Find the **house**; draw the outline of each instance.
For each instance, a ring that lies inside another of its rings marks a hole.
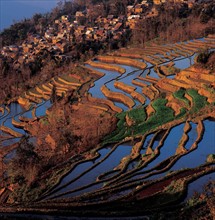
[[[55,24],[59,24],[58,25],[62,22],[61,21],[57,19],[56,21],[55,19]]]
[[[134,6],[132,5],[128,5],[127,8],[127,13],[132,13],[133,11]]]
[[[118,18],[119,23],[120,22],[122,22],[126,21],[126,16],[122,15],[121,14]]]
[[[192,8],[194,6],[195,2],[195,0],[188,0],[187,5],[188,3],[188,8]]]
[[[1,52],[2,55],[4,56],[8,56],[8,54],[10,51],[8,46],[4,46]]]
[[[148,4],[148,0],[144,0],[140,3],[143,5],[147,5]]]
[[[79,24],[83,25],[86,21],[86,16],[83,12],[79,11],[77,11],[75,16],[76,20],[76,23]]]
[[[32,35],[32,41],[33,39],[34,43],[38,43],[39,42],[41,38],[40,35]]]
[[[25,61],[25,57],[22,55],[20,55],[18,59],[18,63],[21,64],[23,64]]]
[[[160,0],[153,0],[153,2],[155,5],[159,5],[163,2]]]
[[[29,56],[26,60],[25,62],[28,63],[34,63],[35,62],[35,58],[33,56]]]
[[[78,26],[77,31],[78,33],[82,34],[86,32],[86,26]]]
[[[10,51],[13,52],[18,52],[19,51],[19,47],[16,45],[10,45],[9,48]]]
[[[51,33],[47,31],[46,31],[44,36],[45,36],[46,39],[52,39],[54,36],[55,35]]]
[[[67,15],[63,15],[62,17],[61,15],[61,19],[64,23],[64,21],[68,21],[69,20],[69,16]]]
[[[95,31],[95,33],[94,38],[98,40],[102,40],[106,38],[106,30],[105,32],[104,28],[102,28],[100,29]]]
[[[139,14],[143,12],[142,4],[137,4],[134,8],[134,13]]]
[[[82,11],[77,11],[75,15],[75,17],[80,17],[85,16]]]
[[[66,33],[64,32],[60,32],[59,34],[58,32],[57,39],[62,39],[66,37]]]
[[[108,23],[107,22],[104,26],[105,31],[106,30],[110,30],[112,26]]]
[[[149,12],[148,15],[147,14],[146,18],[152,17],[154,17],[158,16],[158,10],[157,9],[153,7],[151,10],[150,14]]]
[[[108,15],[107,18],[107,20],[112,20],[114,17],[114,15]]]
[[[65,42],[58,42],[56,45],[61,52],[62,53],[64,53],[68,51],[68,44]]]
[[[117,23],[113,29],[115,32],[120,30],[120,28],[121,30],[123,26],[122,23]]]
[[[130,20],[134,20],[137,19],[135,20],[140,19],[140,15],[131,15],[128,17],[128,21]]]
[[[11,51],[6,55],[9,57],[13,59],[17,59],[18,57],[18,53],[13,51]]]

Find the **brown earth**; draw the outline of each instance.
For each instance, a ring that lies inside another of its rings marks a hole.
[[[70,104],[56,103],[49,112],[47,118],[42,118],[38,121],[36,121],[32,124],[28,125],[26,128],[32,135],[37,137],[37,145],[36,150],[39,155],[46,156],[55,156],[58,154],[67,156],[71,156],[76,154],[80,154],[90,149],[94,149],[96,145],[100,143],[103,137],[110,133],[114,130],[116,126],[117,120],[114,116],[115,111],[114,113],[106,104],[102,104],[98,102],[91,102],[85,98],[84,98],[76,103]]]

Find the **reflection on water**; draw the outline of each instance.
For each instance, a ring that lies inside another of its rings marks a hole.
[[[199,178],[193,182],[189,184],[188,189],[187,197],[186,197],[185,201],[186,201],[191,198],[194,194],[196,192],[201,193],[203,191],[205,184],[206,184],[210,181],[212,180],[213,182],[215,179],[215,173],[212,173],[205,175]]]
[[[178,170],[184,168],[193,168],[198,166],[206,162],[206,159],[209,154],[211,154],[215,153],[215,144],[214,146],[215,140],[214,132],[215,130],[215,123],[214,121],[206,120],[204,122],[205,130],[202,141],[198,144],[198,148],[186,155],[181,158],[176,163],[172,168],[171,170],[173,171]]]
[[[175,63],[175,67],[176,67],[182,70],[187,68],[191,66],[193,64],[194,58],[194,54],[192,57],[188,58],[184,58],[179,60],[175,60],[174,63]]]
[[[46,110],[52,106],[50,105],[52,105],[50,100],[49,100],[47,101],[46,101],[39,105],[36,109],[36,116],[39,117],[44,116],[46,114]]]
[[[101,87],[107,82],[109,82],[109,81],[114,79],[120,76],[120,74],[118,72],[110,71],[98,68],[91,67],[90,65],[85,65],[88,67],[92,68],[97,71],[104,73],[105,75],[99,79],[94,82],[94,87],[90,88],[89,93],[91,93],[93,97],[100,98],[106,98],[101,91]]]
[[[96,178],[103,173],[110,171],[112,171],[119,163],[122,158],[130,154],[131,150],[131,146],[126,144],[117,147],[117,149],[113,152],[111,154],[106,160],[87,173],[76,181],[64,188],[57,192],[57,194],[60,193],[75,189],[93,182],[96,181]],[[83,163],[77,166],[78,167],[74,170],[74,174],[73,175],[73,171],[66,176],[63,180],[62,182],[66,183],[67,182],[73,179],[74,179],[75,174],[76,176],[79,171],[79,174],[84,172],[86,167]],[[101,156],[98,160],[98,161],[103,157],[110,151],[106,149],[106,150],[103,149],[98,152],[102,155]],[[99,186],[96,186],[91,189],[94,189],[98,187]],[[93,165],[91,161],[87,163],[91,163],[91,165]],[[77,194],[78,193],[74,194],[77,195]]]
[[[160,78],[156,72],[155,73],[154,68],[151,68],[149,74],[149,76],[154,78],[159,79]]]
[[[197,127],[197,124],[196,124],[192,122],[190,122],[191,128],[191,129],[188,133],[189,140],[187,142],[185,146],[186,149],[189,150],[194,142],[197,138],[198,134],[197,133],[197,129],[196,131]]]
[[[13,117],[16,121],[19,121],[19,116],[23,116],[28,118],[32,118],[32,112],[33,106],[31,109],[27,110],[17,103],[11,103],[8,107],[10,110],[10,112],[5,111],[5,115],[0,118],[0,124],[5,126],[21,134],[25,135],[26,133],[23,129],[13,126],[12,121]],[[36,110],[36,114],[38,117],[43,116],[44,116],[46,111],[51,105],[50,99],[49,101],[44,101],[36,106],[36,103],[35,106],[37,107]],[[0,140],[0,147],[3,147],[8,146],[11,144],[17,143],[20,139],[21,138],[10,138],[6,140]],[[1,134],[4,138],[6,134],[2,131],[0,131],[0,136]]]
[[[183,133],[184,123],[183,123],[171,129],[171,130],[169,134],[164,142],[164,144],[161,148],[160,151],[160,155],[145,168],[149,168],[148,169],[152,168],[161,162],[170,157],[174,155],[175,155],[176,150],[178,146],[178,144],[180,140]]]

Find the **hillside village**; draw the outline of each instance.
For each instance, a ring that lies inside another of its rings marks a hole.
[[[127,5],[127,14],[116,16],[110,14],[106,17],[98,16],[94,22],[94,26],[90,21],[92,10],[100,10],[101,5],[99,4],[93,6],[93,8],[88,8],[84,11],[77,11],[74,19],[69,15],[64,15],[59,19],[55,20],[54,24],[48,26],[44,35],[34,34],[29,34],[27,39],[20,45],[12,45],[3,47],[1,51],[1,58],[13,63],[13,69],[19,69],[21,65],[26,64],[34,63],[38,56],[47,52],[56,58],[61,60],[66,58],[75,59],[77,58],[77,54],[73,53],[73,46],[79,44],[85,43],[89,47],[87,48],[90,52],[92,45],[103,44],[120,43],[121,45],[128,40],[130,31],[135,29],[135,24],[141,19],[146,19],[151,17],[155,17],[159,14],[155,6],[165,2],[165,0],[155,0],[152,2],[149,0],[143,0],[142,2],[131,5]],[[190,8],[194,2],[193,0],[189,1],[180,0],[180,2],[186,2]],[[68,55],[67,52],[71,52]]]

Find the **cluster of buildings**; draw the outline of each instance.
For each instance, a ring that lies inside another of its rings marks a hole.
[[[135,29],[135,24],[139,21],[137,20],[159,15],[156,9],[150,1],[151,0],[143,0],[141,3],[127,6],[127,14],[118,16],[110,15],[106,17],[98,16],[94,22],[93,27],[89,22],[89,25],[82,25],[88,23],[85,21],[89,20],[89,12],[76,11],[75,17],[72,21],[69,15],[64,15],[59,19],[55,20],[54,24],[49,26],[45,32],[44,37],[37,34],[29,35],[27,40],[26,40],[19,46],[15,45],[5,46],[1,51],[1,56],[9,58],[18,66],[24,63],[26,64],[34,62],[36,58],[41,52],[45,50],[56,56],[60,56],[71,50],[73,45],[79,43],[85,43],[90,41],[97,42],[109,42],[113,40],[121,40],[123,35],[126,35],[126,31],[130,29]],[[165,1],[166,0],[154,0],[155,5]]]

